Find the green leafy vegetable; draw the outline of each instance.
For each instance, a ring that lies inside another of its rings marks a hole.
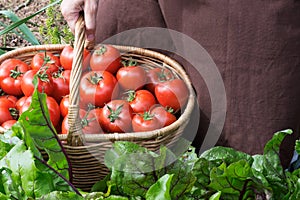
[[[32,150],[37,158],[43,160],[42,156],[39,150],[45,150],[50,158],[47,163],[65,177],[69,179],[71,171],[69,165],[66,154],[61,143],[60,143],[55,129],[50,121],[49,112],[47,108],[46,101],[46,93],[39,93],[36,89],[32,97],[32,102],[28,110],[23,113],[20,117],[18,121],[24,132],[24,138],[27,144]]]
[[[158,199],[171,200],[170,189],[171,191],[171,182],[174,175],[173,174],[171,175],[167,174],[163,176],[157,181],[157,182],[150,187],[146,194],[146,199],[149,200],[154,200]]]
[[[176,199],[181,197],[192,189],[193,185],[196,180],[191,171],[185,163],[175,157],[174,154],[165,147],[160,148],[160,154],[157,154],[135,144],[128,142],[116,142],[113,149],[107,152],[105,159],[106,163],[108,163],[112,170],[111,181],[116,185],[117,191],[124,195],[131,196],[140,196],[145,198],[147,193],[148,196],[153,194],[148,192],[149,188],[154,187],[153,184],[159,184],[157,181],[166,174],[173,174],[169,187],[171,199]]]

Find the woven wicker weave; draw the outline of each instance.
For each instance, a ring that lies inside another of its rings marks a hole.
[[[84,26],[83,21],[76,23],[75,47],[74,58],[71,75],[69,103],[70,105],[68,118],[70,128],[68,135],[59,135],[60,140],[63,141],[64,147],[69,158],[72,164],[73,180],[74,185],[86,191],[90,189],[93,184],[108,174],[108,170],[103,163],[105,153],[112,145],[114,141],[122,140],[135,142],[151,150],[157,150],[162,145],[172,145],[182,134],[184,129],[189,121],[194,105],[195,98],[190,80],[182,66],[172,59],[160,53],[153,51],[140,48],[125,46],[114,46],[121,51],[123,60],[134,58],[140,64],[148,68],[153,68],[157,67],[170,69],[174,74],[185,81],[190,93],[187,104],[177,121],[166,127],[154,131],[129,133],[93,134],[82,134],[78,116],[79,104],[79,86],[81,75],[82,52],[85,44],[84,39]],[[40,51],[47,51],[58,55],[66,45],[39,45],[27,47],[17,49],[0,56],[0,65],[5,59],[12,58],[17,58],[29,63],[34,54]]]

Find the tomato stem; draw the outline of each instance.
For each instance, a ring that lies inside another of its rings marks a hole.
[[[137,61],[132,58],[130,58],[130,59],[126,61],[127,60],[122,61],[122,63],[124,67],[133,66],[137,66]]]
[[[166,69],[162,69],[158,72],[157,73],[158,79],[160,82],[164,82],[174,79],[174,77],[172,73],[168,71],[164,70]]]
[[[174,109],[171,107],[165,107],[165,110],[170,113],[173,114],[174,114]]]
[[[102,80],[103,80],[103,76],[98,74],[95,72],[93,76],[92,74],[90,77],[90,79],[87,79],[91,84],[96,85]]]
[[[129,90],[126,92],[124,93],[127,94],[127,99],[126,97],[127,102],[131,102],[135,99],[136,95],[136,92],[133,90]]]
[[[111,122],[115,122],[115,120],[119,119],[119,116],[122,111],[123,105],[123,104],[119,106],[118,105],[117,109],[113,110],[112,108],[107,105],[108,111],[109,109],[110,113],[108,116],[108,117],[110,121]]]
[[[151,111],[145,111],[142,115],[142,116],[145,121],[152,120],[154,116],[154,115],[149,112]]]
[[[100,55],[99,56],[104,54],[107,50],[106,46],[105,45],[101,45],[99,49],[95,50],[94,54],[95,53],[96,55]]]
[[[9,108],[9,111],[11,115],[14,119],[18,119],[19,115],[19,113],[17,109],[15,108]]]
[[[40,69],[37,74],[39,79],[44,82],[49,82],[49,77],[46,71],[46,69]]]
[[[10,77],[14,78],[15,79],[22,75],[23,73],[22,72],[18,70],[18,65],[17,67],[16,65],[14,70],[10,70],[11,74],[10,72]]]

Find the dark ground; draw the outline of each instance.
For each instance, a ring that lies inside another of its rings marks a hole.
[[[14,12],[21,19],[31,15],[45,6],[49,4],[49,0],[0,0],[0,10],[8,10],[8,9]],[[28,42],[15,34],[11,33],[8,33],[10,34],[0,36],[0,47],[6,46],[7,47],[21,47],[30,45]],[[45,22],[46,16],[45,12],[44,12],[32,18],[27,24],[26,24],[35,35],[40,42],[43,43],[43,38],[42,38],[40,33],[39,32],[39,27],[43,25]],[[4,18],[3,15],[0,15],[0,22],[7,24],[7,25],[11,23],[9,20]],[[4,29],[0,26],[0,30]]]

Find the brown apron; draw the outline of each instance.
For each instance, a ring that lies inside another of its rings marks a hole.
[[[98,43],[113,35],[129,29],[144,27],[164,27],[184,33],[194,39],[206,49],[216,64],[222,76],[225,85],[227,104],[227,113],[224,127],[217,145],[228,146],[251,154],[262,153],[264,145],[272,136],[274,132],[289,128],[293,129],[294,133],[286,138],[281,149],[281,158],[285,167],[291,158],[294,147],[294,142],[299,136],[300,108],[300,0],[247,0],[243,1],[235,0],[226,1],[214,0],[144,0],[140,1],[134,0],[104,0],[99,2],[96,37]],[[201,115],[199,130],[197,135],[193,142],[196,147],[200,147],[207,130],[211,113],[211,104],[207,87],[200,74],[193,70],[191,66],[178,58],[186,68],[198,93],[198,99],[200,103]]]

